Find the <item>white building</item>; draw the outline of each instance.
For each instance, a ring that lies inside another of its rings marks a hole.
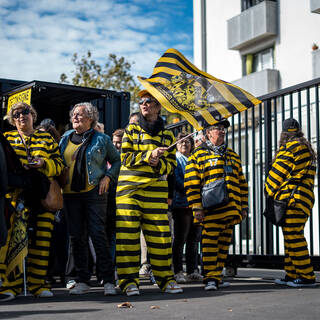
[[[312,50],[314,42],[320,47],[320,12],[320,0],[194,0],[194,64],[201,69],[218,78],[235,84],[255,95],[259,96],[305,82],[320,77],[320,50]],[[243,251],[248,245],[250,253],[254,252],[258,253],[265,252],[265,238],[260,239],[261,231],[261,205],[263,197],[259,180],[252,181],[253,171],[261,180],[264,172],[259,170],[264,167],[264,161],[260,159],[260,154],[265,154],[265,138],[263,129],[264,117],[264,104],[261,109],[256,108],[255,119],[249,126],[249,134],[245,136],[243,130],[234,136],[235,151],[239,152],[244,160],[248,162],[249,182],[251,205],[254,197],[257,204],[255,212],[255,224],[252,217],[253,208],[251,207],[250,223],[249,228],[257,235],[257,239],[253,242],[252,231],[248,243],[244,238],[241,245]],[[303,90],[274,99],[272,109],[272,127],[278,127],[277,138],[272,137],[272,141],[277,140],[281,131],[282,116],[292,116],[298,119],[300,114],[302,127],[305,133],[309,130],[312,143],[315,148],[320,137],[316,133],[317,129],[315,96],[313,88],[310,92]],[[310,238],[313,237],[313,255],[320,255],[319,200],[316,195],[316,201],[313,211],[313,217],[312,228],[308,223],[305,229],[306,237],[310,245]],[[244,123],[244,114],[241,113],[241,122],[236,114],[234,123],[237,131]],[[280,254],[283,254],[283,240],[281,232],[278,241],[280,245]],[[235,248],[230,249],[239,254],[240,243],[237,239]],[[244,156],[245,142],[248,142],[248,155]],[[235,235],[236,239],[242,238],[236,226]],[[256,137],[255,149],[251,147],[251,140]],[[315,194],[318,189],[318,183],[316,179]],[[241,150],[239,150],[239,136],[241,140]],[[283,102],[284,114],[280,108]],[[260,137],[262,145],[257,145]],[[248,112],[249,120],[252,113]]]
[[[320,50],[312,51],[313,42],[320,46],[320,14],[320,0],[274,0],[270,1],[258,0],[194,0],[194,64],[218,78],[234,83],[258,96],[279,89],[288,87],[320,76]]]

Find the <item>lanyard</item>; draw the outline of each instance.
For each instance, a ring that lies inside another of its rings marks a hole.
[[[32,136],[33,134],[31,135],[29,140],[28,143],[28,147],[24,139],[20,134],[19,132],[19,134],[20,138],[25,148],[27,155],[27,159],[29,163],[32,162],[34,157],[32,156],[30,152],[30,148]]]

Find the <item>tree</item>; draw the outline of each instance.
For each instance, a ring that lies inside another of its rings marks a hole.
[[[74,75],[71,81],[73,85],[104,89],[120,91],[126,91],[130,92],[132,105],[138,101],[138,93],[141,89],[130,72],[132,64],[123,57],[118,58],[115,54],[109,54],[108,59],[103,67],[90,57],[92,52],[88,51],[86,56],[79,58],[77,53],[73,53],[72,61],[75,67]],[[62,73],[60,76],[60,83],[70,83],[66,74]]]

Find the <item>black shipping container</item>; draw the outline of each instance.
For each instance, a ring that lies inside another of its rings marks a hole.
[[[99,112],[99,121],[105,124],[105,133],[111,136],[114,131],[119,128],[124,128],[128,123],[128,119],[130,111],[130,93],[126,92],[120,92],[62,84],[39,81],[31,81],[20,85],[4,93],[1,93],[1,131],[12,130],[12,127],[3,118],[7,112],[8,102],[14,98],[16,102],[25,94],[29,95],[31,103],[38,113],[38,119],[35,125],[39,124],[44,118],[51,118],[56,124],[58,131],[63,132],[69,122],[69,111],[74,105],[80,102],[90,102],[98,108]]]

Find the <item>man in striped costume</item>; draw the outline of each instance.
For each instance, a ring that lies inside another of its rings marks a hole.
[[[289,200],[285,218],[285,224],[282,228],[284,238],[285,254],[285,267],[286,275],[284,279],[276,279],[275,284],[286,284],[292,287],[312,287],[316,286],[314,272],[311,263],[307,244],[304,234],[304,227],[311,213],[314,202],[314,194],[313,190],[314,186],[316,155],[310,143],[305,139],[299,123],[294,119],[286,119],[283,123],[283,128],[280,137],[279,147],[265,184],[265,190],[267,194],[275,199],[280,200],[288,199],[295,188],[297,187],[293,195]]]
[[[157,283],[161,290],[168,293],[178,293],[183,291],[175,281],[171,266],[171,236],[167,213],[168,207],[168,190],[167,175],[172,174],[176,166],[175,150],[169,151],[168,147],[175,141],[173,133],[165,129],[160,113],[161,106],[157,100],[145,90],[139,93],[141,99],[139,103],[140,109],[139,122],[135,124],[129,124],[125,130],[122,143],[121,160],[122,164],[118,181],[116,201],[117,205],[116,230],[116,260],[120,289],[129,296],[134,295],[139,295],[140,235],[141,227],[145,236],[151,265]]]
[[[224,143],[225,131],[230,124],[228,120],[224,120],[206,129],[208,140],[196,148],[188,160],[185,176],[185,186],[188,202],[192,208],[196,219],[203,223],[202,242],[202,248],[205,290],[216,290],[220,287],[229,285],[221,281],[221,275],[227,256],[232,237],[233,230],[233,226],[241,222],[242,218],[247,216],[248,206],[248,186],[242,171],[241,162],[239,156]],[[228,203],[209,209],[204,209],[202,203],[202,196],[201,191],[204,185],[206,185],[224,177],[225,176],[228,198]]]

